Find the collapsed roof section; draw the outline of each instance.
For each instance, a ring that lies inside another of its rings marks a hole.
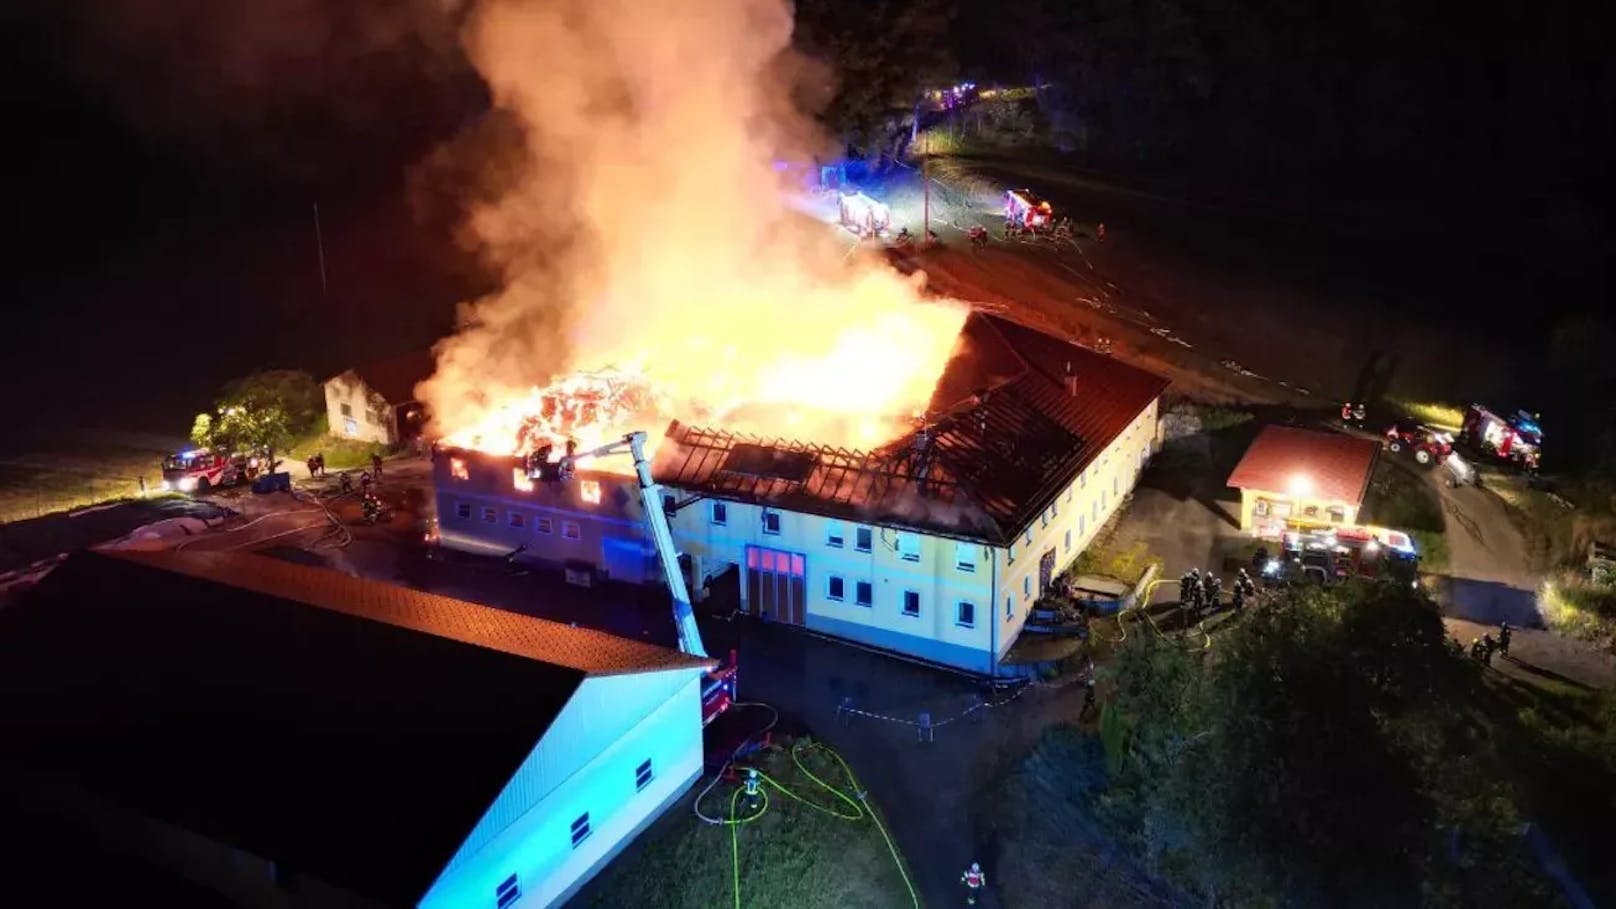
[[[857,451],[793,440],[758,438],[674,422],[657,451],[653,471],[658,482],[714,497],[1000,545],[1010,542],[1164,391],[1168,383],[1161,377],[996,316],[977,313],[967,319],[954,354],[938,384],[926,420],[907,436],[877,450]]]

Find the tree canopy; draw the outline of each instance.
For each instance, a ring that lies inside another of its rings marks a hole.
[[[1101,731],[1111,757],[1112,784],[1101,799],[1105,811],[1159,873],[1193,890],[1238,904],[1381,905],[1436,903],[1542,904],[1551,894],[1521,859],[1515,797],[1499,772],[1486,726],[1470,709],[1476,702],[1476,668],[1449,650],[1439,615],[1430,600],[1402,585],[1383,581],[1293,593],[1277,605],[1251,612],[1208,651],[1147,635],[1130,636],[1114,665],[1116,693]]]
[[[198,414],[192,429],[192,440],[203,445],[236,449],[261,449],[271,452],[286,447],[294,438],[316,430],[324,414],[324,397],[320,387],[308,373],[294,370],[269,370],[254,373],[226,384],[217,395],[213,414]]]

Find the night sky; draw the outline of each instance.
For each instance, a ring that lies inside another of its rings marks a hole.
[[[453,22],[424,14],[431,0],[361,4],[321,0],[23,1],[4,11],[6,114],[14,159],[0,369],[16,422],[181,431],[223,380],[263,367],[299,367],[323,376],[359,359],[423,347],[449,328],[454,305],[486,282],[453,237],[454,207],[443,195],[413,191],[430,151],[486,123],[487,97],[456,47]],[[1163,5],[1116,1],[1053,13],[1045,2],[923,1],[953,23],[942,37],[953,72],[1017,82],[1038,75],[1065,85],[1064,108],[1109,125],[1081,162],[1099,168],[1185,175],[1202,187],[1350,197],[1360,206],[1378,190],[1392,200],[1374,234],[1402,250],[1413,241],[1474,249],[1441,264],[1520,287],[1519,305],[1486,312],[1434,293],[1427,311],[1538,348],[1557,319],[1608,305],[1611,245],[1607,207],[1613,67],[1597,50],[1608,11],[1585,23],[1573,3],[1491,13],[1484,7],[1369,3],[1348,21],[1300,14],[1320,4],[1168,2],[1200,29],[1179,47],[1155,25]],[[1411,256],[1375,257],[1370,249],[1364,266],[1399,282]],[[329,284],[322,294],[312,215],[320,205]],[[844,0],[812,0],[798,8],[834,22]]]

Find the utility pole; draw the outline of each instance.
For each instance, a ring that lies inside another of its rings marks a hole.
[[[314,225],[316,234],[318,259],[322,294],[323,298],[327,292],[327,278],[323,247],[323,237],[318,207],[318,203],[314,202],[313,208]]]
[[[925,143],[926,148],[923,154],[921,171],[923,184],[923,224],[922,245],[929,245],[931,233],[929,227],[929,191],[930,187],[929,174],[929,140],[930,136],[928,132]]]

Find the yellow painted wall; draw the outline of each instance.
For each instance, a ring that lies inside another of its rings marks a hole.
[[[1278,519],[1296,523],[1322,526],[1331,525],[1355,525],[1359,506],[1348,502],[1295,496],[1260,490],[1243,489],[1240,516],[1241,530],[1255,533],[1263,522],[1280,517],[1278,511],[1271,511],[1269,517],[1256,514],[1259,502],[1266,500],[1271,508],[1278,503],[1289,503],[1292,507],[1289,516]],[[1331,509],[1339,509],[1332,514]]]
[[[997,592],[995,614],[1001,626],[999,637],[1001,653],[1015,640],[1039,594],[1039,563],[1044,552],[1055,551],[1055,575],[1068,568],[1130,493],[1157,443],[1159,402],[1152,402],[1108,448],[1098,457],[1020,534],[1013,547],[997,550],[1001,582]]]

